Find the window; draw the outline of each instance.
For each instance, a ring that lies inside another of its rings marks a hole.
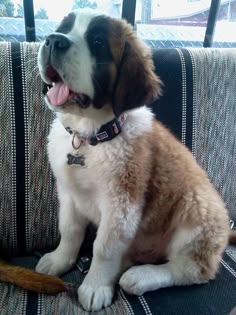
[[[0,5],[0,40],[11,41],[24,41],[25,39],[25,34],[24,23],[23,16],[24,18],[23,0],[19,1],[7,0],[1,0]]]
[[[153,47],[203,47],[206,30],[211,4],[221,3],[218,6],[218,18],[215,29],[215,34],[213,46],[218,47],[236,47],[236,0],[133,0],[68,0],[64,1],[54,0],[28,0],[29,5],[33,1],[35,21],[33,18],[33,8],[27,12],[27,16],[31,14],[31,22],[29,29],[35,24],[35,34],[25,37],[25,30],[23,0],[0,0],[0,40],[14,41],[33,40],[41,41],[45,36],[54,30],[63,16],[73,9],[79,8],[90,8],[96,10],[102,11],[112,16],[117,17],[125,16],[130,21],[134,24],[135,29],[140,37]]]
[[[229,0],[227,1],[221,0],[221,4],[218,15],[218,19],[216,24],[215,33],[213,44],[213,47],[236,47],[236,0]]]
[[[138,35],[153,47],[167,48],[176,47],[203,47],[203,45],[210,8],[211,4],[211,0],[154,0],[137,0],[136,7],[135,22],[136,20],[136,28]],[[219,9],[214,40],[214,47],[236,47],[236,0],[222,0]]]
[[[101,11],[106,13],[114,17],[121,17],[121,10],[122,0],[74,0],[60,1],[60,5],[58,0],[35,0],[34,3],[35,18],[36,34],[37,40],[41,40],[48,34],[54,30],[59,21],[61,21],[65,14],[75,9],[82,8],[88,8]]]
[[[53,31],[60,20],[69,12],[73,9],[80,8],[86,8],[97,9],[115,17],[121,17],[122,0],[68,0],[64,1],[52,0],[34,0],[34,11],[36,36],[36,40],[40,41],[48,34]],[[25,41],[25,33],[23,0],[1,0],[0,7],[0,40],[13,41]]]

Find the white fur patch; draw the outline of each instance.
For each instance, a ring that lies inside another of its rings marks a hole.
[[[202,227],[191,228],[183,227],[182,226],[178,228],[174,234],[170,243],[167,250],[168,254],[168,258],[173,257],[175,257],[180,252],[184,252],[182,251],[186,248],[188,251],[189,249],[188,245],[192,243],[195,238],[201,233],[202,229]]]
[[[78,291],[79,301],[83,308],[88,311],[98,311],[105,307],[109,306],[112,302],[113,294],[114,290],[112,286],[97,286],[99,287],[94,286],[90,286],[83,283],[79,288]]]
[[[120,286],[129,294],[141,295],[148,291],[156,290],[160,288],[172,286],[174,282],[173,277],[171,273],[168,269],[166,265],[154,266],[156,265],[144,265],[140,266],[136,266],[132,267],[125,272],[122,276],[119,282]]]
[[[95,61],[90,52],[85,36],[88,26],[91,21],[97,14],[92,10],[83,10],[82,14],[80,10],[76,12],[76,19],[72,29],[69,33],[63,35],[69,38],[72,43],[73,43],[68,51],[66,51],[63,57],[63,60],[56,58],[54,62],[54,66],[59,75],[72,91],[85,94],[92,98],[94,97],[94,87],[92,78]],[[46,82],[51,83],[46,79],[44,71],[47,66],[43,63],[45,63],[43,51],[43,43],[39,51],[38,58],[38,62],[39,68],[41,75]],[[59,107],[58,107],[52,109],[60,111],[62,109]]]
[[[88,9],[82,9],[84,10],[79,9],[74,11],[76,15],[76,19],[73,28],[69,34],[69,36],[72,40],[78,36],[84,37],[85,34],[91,21],[94,17],[98,16],[99,14],[97,11]]]

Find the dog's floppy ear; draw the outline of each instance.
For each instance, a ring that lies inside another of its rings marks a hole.
[[[162,83],[158,76],[154,73],[154,66],[150,49],[135,35],[130,25],[125,22],[123,22],[124,41],[123,50],[118,68],[117,76],[114,88],[112,102],[113,110],[116,116],[119,116],[122,112],[150,103],[161,94],[161,89]]]

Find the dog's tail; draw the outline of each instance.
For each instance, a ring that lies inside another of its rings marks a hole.
[[[230,233],[229,239],[229,243],[234,244],[236,245],[236,230],[232,230]]]
[[[40,293],[52,294],[56,294],[67,290],[65,283],[60,279],[56,277],[49,275],[45,275],[25,268],[12,265],[4,261],[0,260],[0,282],[6,282],[14,284],[22,288]]]

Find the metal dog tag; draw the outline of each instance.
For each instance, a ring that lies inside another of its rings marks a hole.
[[[67,163],[68,165],[72,165],[83,166],[81,167],[85,166],[85,157],[82,155],[76,155],[68,154],[67,157],[68,161],[67,159]]]

